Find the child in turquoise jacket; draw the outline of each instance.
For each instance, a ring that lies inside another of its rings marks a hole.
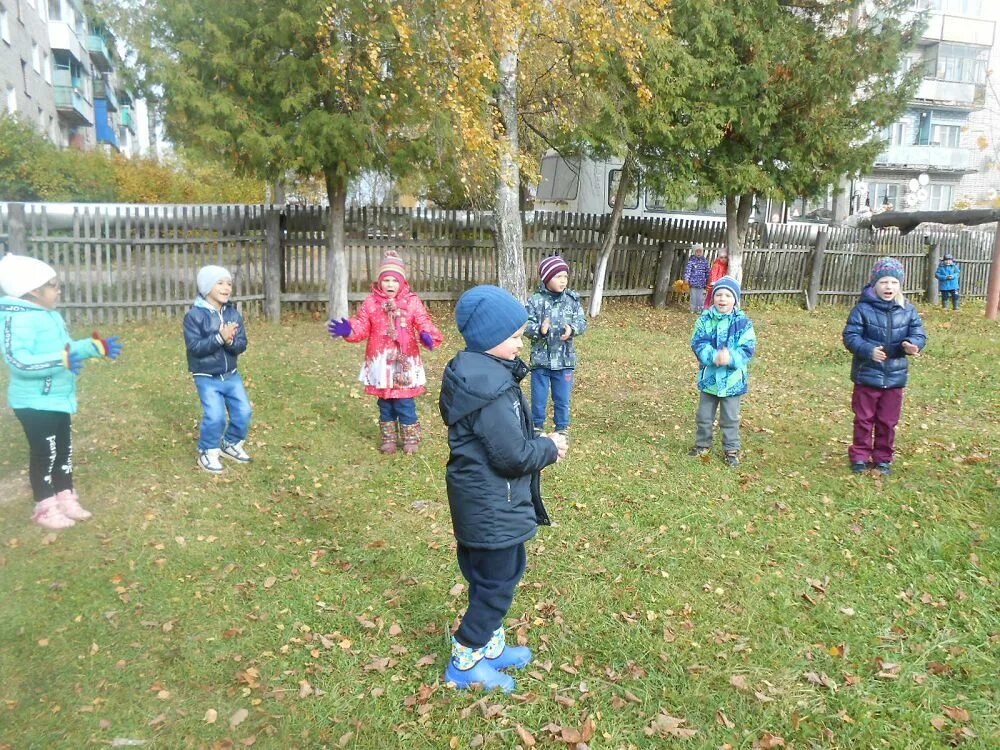
[[[749,364],[755,353],[756,338],[752,320],[739,308],[741,295],[740,285],[733,277],[725,276],[718,280],[713,287],[712,306],[703,312],[696,323],[691,342],[692,349],[699,362],[698,387],[701,393],[696,418],[697,425],[695,446],[688,452],[691,457],[699,457],[709,453],[713,440],[713,424],[718,411],[726,463],[734,467],[739,465],[740,438],[739,431],[741,398],[748,391]]]
[[[0,328],[2,332],[3,358],[10,371],[8,402],[22,426],[29,444],[29,475],[35,502],[33,520],[48,529],[64,529],[93,515],[81,506],[73,485],[71,415],[77,411],[76,381],[86,359],[100,357],[116,359],[122,348],[116,336],[103,340],[96,331],[90,338],[72,340],[62,317],[56,310],[61,292],[55,269],[42,261],[24,256],[8,254],[0,262],[0,288],[5,296],[0,297]]]

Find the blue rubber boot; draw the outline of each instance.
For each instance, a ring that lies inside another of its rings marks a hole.
[[[454,685],[460,689],[466,689],[478,685],[488,691],[499,688],[506,693],[514,692],[515,680],[510,676],[498,671],[484,656],[484,649],[473,649],[460,643],[452,636],[452,654],[445,672],[445,681]]]
[[[533,656],[530,648],[522,646],[511,646],[506,644],[504,627],[500,626],[493,634],[490,640],[483,649],[485,661],[498,671],[509,668],[520,669],[531,663]]]

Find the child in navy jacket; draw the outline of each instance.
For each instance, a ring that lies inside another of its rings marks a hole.
[[[536,536],[537,526],[550,524],[540,493],[540,471],[566,455],[566,438],[558,433],[535,437],[528,405],[518,383],[528,374],[528,366],[517,357],[528,318],[526,310],[510,293],[498,287],[483,285],[464,292],[456,307],[456,321],[467,346],[445,368],[440,397],[440,411],[448,427],[450,451],[446,481],[460,570],[468,582],[469,606],[452,638],[452,653],[444,678],[461,689],[477,685],[512,692],[515,680],[500,670],[526,666],[533,657],[529,648],[506,645],[503,621],[526,565],[525,542]]]

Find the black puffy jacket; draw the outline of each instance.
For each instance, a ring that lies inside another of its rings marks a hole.
[[[901,345],[903,341],[909,341],[922,351],[926,345],[927,337],[920,315],[912,304],[879,299],[870,286],[863,290],[860,300],[852,310],[843,333],[843,341],[846,348],[854,354],[851,375],[853,383],[884,389],[905,387],[908,379],[908,359]],[[872,352],[878,346],[883,346],[888,359],[880,363],[872,360]]]
[[[187,354],[188,368],[193,375],[223,375],[237,370],[237,357],[247,349],[247,339],[243,318],[232,302],[227,302],[220,312],[200,296],[184,317],[183,326]],[[229,323],[235,322],[239,324],[232,344],[226,345],[218,331],[224,322]]]
[[[549,438],[535,438],[528,405],[518,384],[529,370],[521,359],[507,361],[482,353],[462,351],[448,363],[444,373],[439,403],[441,414],[449,429],[450,456],[447,466],[446,479],[449,503],[456,539],[466,547],[498,549],[520,544],[534,536],[538,525],[549,525],[550,521],[542,502],[540,487],[540,470],[557,461],[557,448]]]

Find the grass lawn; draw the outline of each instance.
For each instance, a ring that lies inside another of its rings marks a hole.
[[[447,307],[432,310],[446,335],[445,347],[426,356],[432,392],[418,400],[426,439],[417,457],[377,454],[377,408],[356,381],[364,347],[330,341],[321,322],[249,323],[250,348],[241,364],[256,411],[248,447],[256,461],[213,478],[194,464],[200,406],[186,370],[179,320],[122,327],[125,353],[117,363],[89,362],[81,379],[74,454],[77,488],[96,518],[56,535],[30,523],[26,441],[8,408],[0,416],[0,748],[87,748],[134,740],[156,748],[516,748],[764,747],[995,747],[1000,743],[997,501],[1000,494],[998,363],[1000,329],[971,304],[957,314],[925,309],[929,349],[912,364],[892,477],[851,476],[845,457],[851,431],[849,356],[839,343],[846,307],[810,314],[789,308],[750,307],[760,343],[743,409],[744,464],[734,471],[723,466],[719,447],[708,462],[686,458],[693,438],[696,364],[688,343],[694,319],[686,312],[612,303],[581,340],[570,457],[545,471],[542,490],[555,523],[529,544],[529,567],[507,621],[509,633],[537,652],[513,696],[456,691],[439,682],[448,656],[447,633],[465,605],[445,494],[446,432],[435,409],[441,371],[460,343]]]

